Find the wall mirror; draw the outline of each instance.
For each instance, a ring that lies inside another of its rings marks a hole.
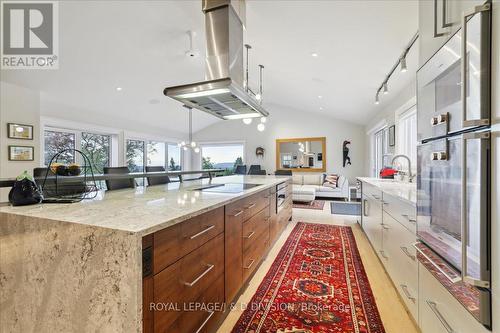
[[[281,139],[276,139],[276,170],[291,170],[294,172],[326,172],[326,137],[316,137],[314,138],[303,138]]]

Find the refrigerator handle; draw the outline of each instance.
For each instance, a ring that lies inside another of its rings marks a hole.
[[[489,11],[491,10],[491,3],[488,2],[482,5],[476,6],[470,11],[463,13],[462,18],[461,25],[462,29],[461,48],[461,83],[462,107],[463,127],[467,127],[486,126],[490,125],[490,119],[467,119],[467,65],[468,61],[467,50],[467,22],[470,17],[478,13]]]
[[[479,139],[489,141],[490,137],[490,132],[472,132],[462,134],[462,190],[461,205],[461,214],[462,226],[461,224],[462,239],[461,244],[462,248],[461,273],[462,281],[466,283],[477,287],[490,288],[490,281],[477,279],[468,275],[467,270],[468,261],[467,248],[469,237],[468,218],[467,209],[468,211],[467,200],[467,140]],[[481,228],[484,228],[488,221],[481,220]],[[486,235],[482,234],[482,243],[487,243]],[[487,256],[485,253],[480,253],[480,257]],[[486,186],[486,184],[481,184],[481,186]]]

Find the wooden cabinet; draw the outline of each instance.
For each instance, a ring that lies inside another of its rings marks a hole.
[[[461,27],[461,21],[464,11],[472,10],[476,6],[481,5],[486,1],[482,0],[463,0],[459,1],[451,0],[434,0],[430,1],[419,1],[419,67],[423,65],[428,59],[432,57],[437,50]]]
[[[221,308],[211,309],[191,308],[196,304],[213,304],[221,306],[224,302],[229,303],[235,300],[245,283],[254,273],[274,241],[279,236],[291,217],[292,206],[290,198],[278,214],[276,202],[276,188],[261,191],[222,207],[217,208],[147,236],[143,237],[143,332],[179,332],[183,333],[202,332],[214,332],[225,314]]]

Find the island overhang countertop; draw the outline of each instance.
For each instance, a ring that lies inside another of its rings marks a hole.
[[[356,177],[359,181],[368,183],[379,188],[382,192],[399,199],[411,205],[416,206],[417,200],[417,190],[416,183],[401,182],[391,179],[382,179],[370,177]]]
[[[173,225],[210,210],[217,208],[255,193],[274,186],[287,180],[289,176],[265,176],[235,175],[208,179],[202,179],[182,183],[178,182],[147,187],[138,187],[134,189],[125,189],[113,191],[100,191],[95,198],[69,204],[42,204],[16,207],[10,206],[0,207],[0,213],[6,213],[56,221],[73,223],[128,232],[138,235],[143,236]],[[259,185],[242,191],[238,193],[217,193],[200,191],[195,189],[208,184],[254,184]]]

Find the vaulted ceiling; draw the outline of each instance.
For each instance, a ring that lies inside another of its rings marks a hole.
[[[84,110],[92,117],[102,115],[178,132],[187,132],[185,112],[180,104],[163,96],[163,87],[204,80],[204,19],[201,9],[201,0],[173,1],[61,1],[59,11],[60,29],[60,70],[35,71],[31,70],[1,70],[1,80],[40,90],[47,100]],[[257,88],[258,64],[264,64],[264,104],[276,104],[313,113],[321,113],[357,123],[363,124],[415,77],[417,51],[413,49],[408,58],[409,72],[403,75],[398,73],[389,82],[391,91],[378,107],[373,104],[376,89],[417,29],[417,1],[270,1],[247,0],[247,21],[245,41],[253,46],[250,56],[250,83]],[[220,120],[201,112],[195,112],[193,130],[200,129]],[[193,45],[199,52],[199,57],[191,58],[184,55],[189,48],[188,29],[198,33]]]

